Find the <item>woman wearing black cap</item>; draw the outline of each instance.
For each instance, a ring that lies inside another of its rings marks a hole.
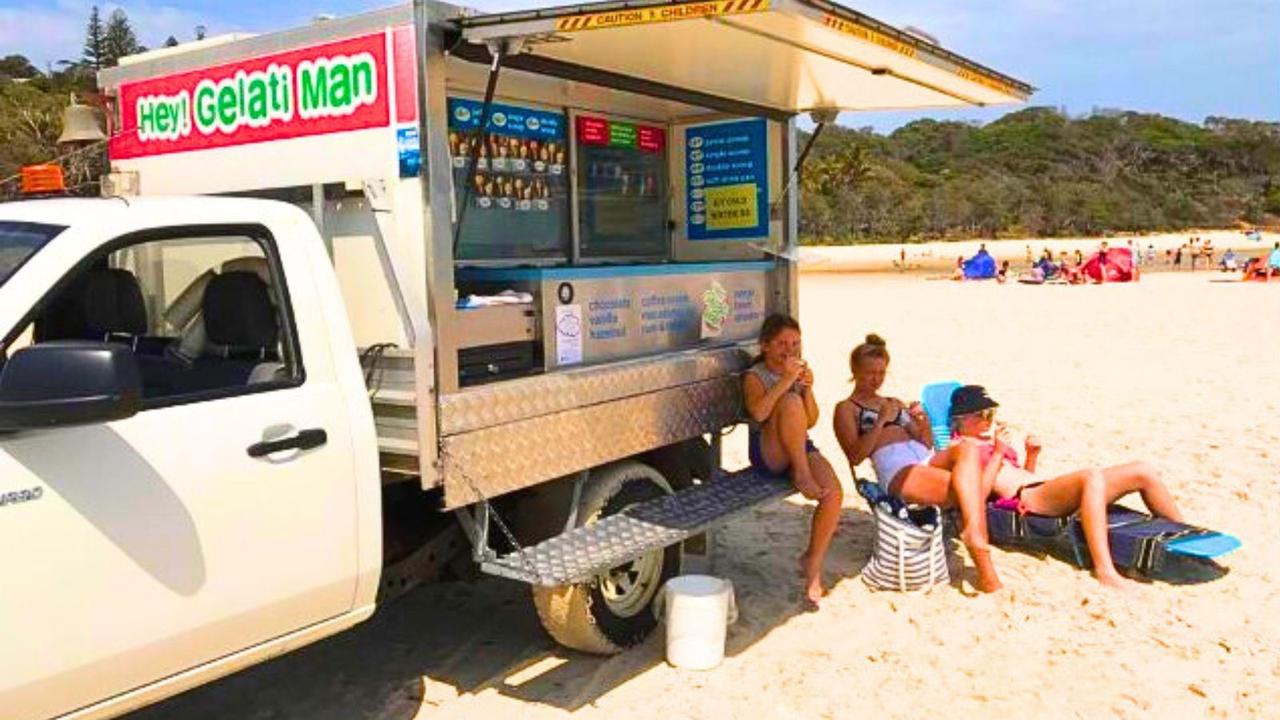
[[[985,503],[991,486],[984,483],[977,448],[963,444],[935,453],[928,419],[919,403],[903,404],[900,400],[879,395],[889,360],[885,340],[873,334],[851,352],[850,363],[855,385],[849,398],[837,404],[834,414],[836,436],[852,468],[868,458],[872,461],[881,489],[908,502],[959,508],[962,520],[961,536],[978,570],[977,589],[992,592],[1002,587],[992,564],[987,532]]]
[[[1019,512],[1060,517],[1079,511],[1096,578],[1106,586],[1123,587],[1130,583],[1115,568],[1109,548],[1107,506],[1121,497],[1137,491],[1153,515],[1181,523],[1182,517],[1171,495],[1152,466],[1142,461],[1104,468],[1085,468],[1046,480],[1037,480],[1034,473],[1041,447],[1035,436],[1029,435],[1025,441],[1023,462],[1019,464],[1017,452],[1008,444],[1004,427],[994,421],[997,404],[980,385],[967,385],[953,391],[950,416],[953,435],[960,445],[971,445],[979,450],[985,477],[993,475],[992,494],[1015,507]]]

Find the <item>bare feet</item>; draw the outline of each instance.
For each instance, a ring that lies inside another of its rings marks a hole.
[[[970,547],[969,553],[973,560],[977,571],[977,579],[975,585],[978,590],[984,593],[993,593],[1004,587],[998,577],[991,559],[991,552],[989,548],[977,549]]]
[[[816,609],[825,594],[821,582],[821,572],[811,578],[806,578],[806,585],[803,600],[812,608]]]
[[[1107,573],[1095,572],[1094,574],[1099,583],[1110,589],[1125,591],[1131,591],[1137,589],[1137,584],[1113,570]]]
[[[822,575],[821,558],[816,562],[811,561],[807,552],[800,556],[801,564],[801,573],[805,580],[804,601],[815,610],[825,593],[821,583]]]

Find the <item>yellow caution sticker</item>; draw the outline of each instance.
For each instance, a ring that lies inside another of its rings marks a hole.
[[[826,27],[880,46],[910,58],[916,58],[917,50],[912,46],[859,24],[830,15],[823,15],[823,23]]]
[[[695,2],[655,7],[629,9],[572,16],[558,19],[556,25],[556,32],[572,32],[700,18],[763,12],[769,10],[770,0],[710,0],[705,2]]]
[[[927,53],[923,57],[915,47],[865,26],[826,13],[822,19],[822,24],[833,30],[877,45],[909,58],[919,59],[946,70],[964,79],[1010,96],[1021,97],[1025,94],[1007,84],[989,76],[973,71]]]
[[[707,188],[705,192],[706,210],[706,227],[708,231],[754,228],[759,224],[757,197],[757,185],[753,183],[738,184]]]
[[[1022,96],[1023,94],[1010,86],[997,80],[961,67],[955,67],[952,72],[963,78],[970,81],[1011,96]]]

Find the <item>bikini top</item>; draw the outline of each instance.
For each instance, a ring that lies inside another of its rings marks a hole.
[[[877,409],[864,406],[856,401],[852,401],[858,409],[858,425],[859,433],[865,433],[869,431],[873,428],[879,417],[879,412]],[[912,421],[907,413],[900,411],[895,419],[888,424],[897,425],[905,430],[909,428]]]

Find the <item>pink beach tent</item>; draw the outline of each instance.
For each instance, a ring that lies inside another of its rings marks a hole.
[[[1088,278],[1095,281],[1101,280],[1102,267],[1106,269],[1106,282],[1126,282],[1137,281],[1139,273],[1135,267],[1134,260],[1130,249],[1126,247],[1117,247],[1107,249],[1105,267],[1101,260],[1102,252],[1094,253],[1081,268],[1083,274]]]

